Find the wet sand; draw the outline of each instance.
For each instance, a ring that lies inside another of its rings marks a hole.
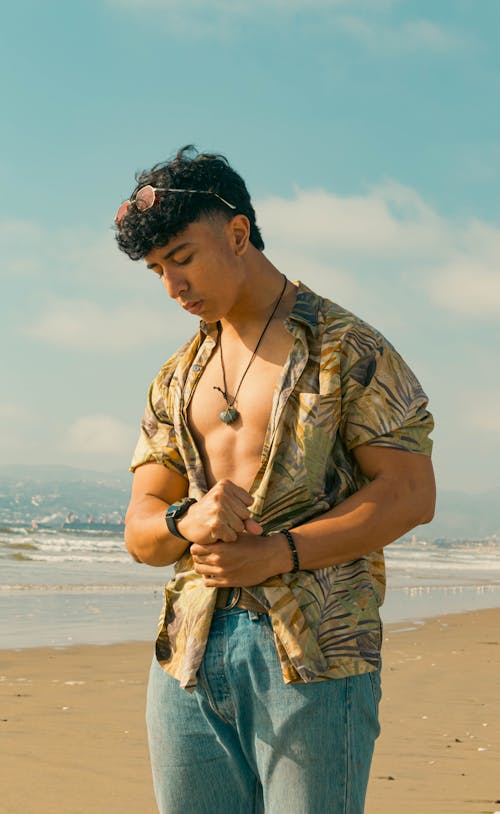
[[[2,786],[0,812],[8,814],[156,814],[151,786],[144,720],[145,691],[152,648],[150,642],[104,646],[82,646],[0,651],[0,722],[2,737]],[[500,809],[500,608],[438,617],[412,629],[412,622],[387,626],[384,637],[383,699],[381,709],[382,734],[377,744],[365,814],[492,814]]]

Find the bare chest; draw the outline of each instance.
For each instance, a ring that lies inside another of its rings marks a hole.
[[[199,380],[189,405],[188,416],[189,425],[202,458],[209,487],[223,478],[228,478],[248,491],[260,466],[262,450],[271,415],[274,394],[292,343],[292,336],[283,328],[278,332],[270,334],[245,374],[252,352],[242,344],[234,343],[224,348],[224,364],[226,371],[227,392],[230,402],[237,395],[234,407],[239,413],[234,423],[226,424],[221,419],[221,414],[228,406],[219,389],[225,390],[219,347],[215,349]]]

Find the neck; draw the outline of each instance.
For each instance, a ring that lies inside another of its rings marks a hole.
[[[290,304],[288,295],[291,284],[287,283],[285,288],[285,277],[262,253],[255,251],[256,257],[249,258],[252,262],[246,263],[237,301],[233,307],[220,322],[222,331],[228,335],[236,335],[242,339],[252,336],[256,331],[260,331],[272,312],[273,307],[283,292],[279,305],[273,319],[283,318],[290,309]]]

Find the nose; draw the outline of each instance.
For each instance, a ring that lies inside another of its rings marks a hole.
[[[189,286],[183,275],[180,274],[169,269],[164,269],[162,277],[163,283],[169,296],[173,299],[178,299],[181,294],[188,290]]]

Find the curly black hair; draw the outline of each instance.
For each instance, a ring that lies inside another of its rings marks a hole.
[[[179,150],[171,160],[156,165],[135,175],[137,184],[130,198],[132,204],[123,218],[115,225],[118,247],[134,260],[142,259],[153,249],[166,245],[172,237],[181,232],[190,224],[210,215],[223,216],[229,220],[236,214],[244,214],[250,222],[250,242],[259,250],[264,250],[264,244],[245,182],[223,155],[197,152],[193,145],[187,145]],[[189,192],[178,194],[158,193],[153,207],[143,212],[133,205],[134,196],[140,188],[147,185],[164,189],[182,189],[216,193],[235,206],[235,210],[229,207],[215,195],[199,194]]]

